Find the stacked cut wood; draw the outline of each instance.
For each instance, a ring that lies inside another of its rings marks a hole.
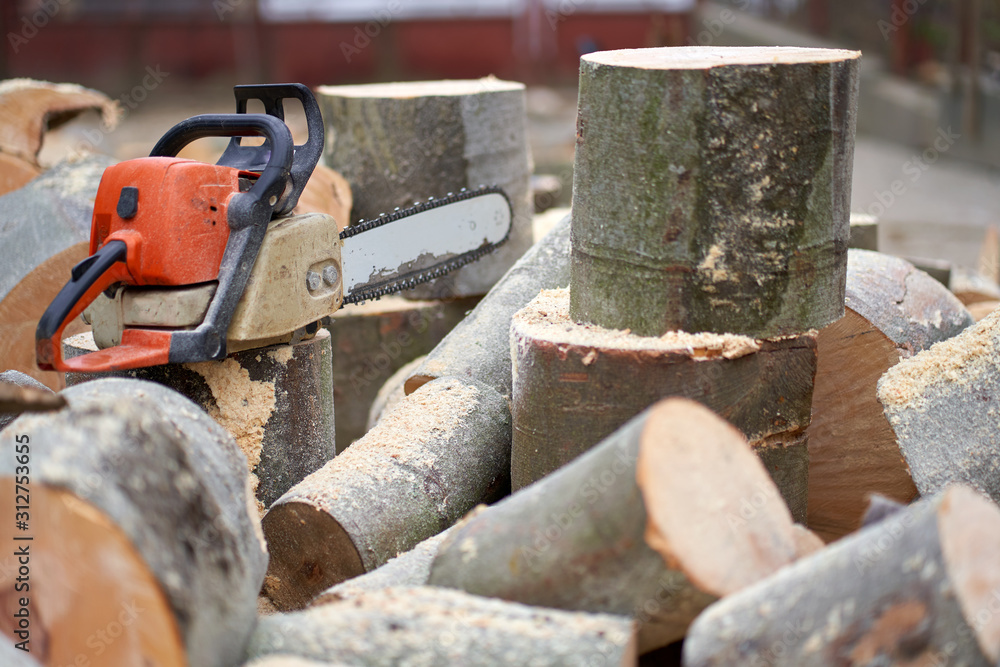
[[[668,646],[687,665],[997,664],[1000,659],[1000,570],[994,564],[1000,544],[1000,312],[977,322],[947,287],[903,260],[849,245],[872,245],[871,224],[848,224],[858,53],[811,48],[691,48],[598,52],[582,58],[573,211],[523,255],[501,257],[483,274],[467,270],[423,301],[392,299],[339,315],[313,338],[201,364],[159,367],[80,382],[56,394],[20,372],[0,373],[0,493],[12,498],[25,483],[18,455],[30,450],[31,512],[25,529],[0,521],[0,540],[13,545],[18,529],[31,534],[33,650],[25,664],[77,664],[90,635],[113,622],[122,633],[99,658],[109,664],[261,666],[441,664],[636,665],[640,656]],[[490,81],[323,88],[321,98],[333,141],[330,158],[354,186],[357,217],[494,175],[519,206],[528,205],[522,86]],[[0,635],[18,640],[16,583],[0,566]],[[992,294],[991,279],[951,274],[964,300]],[[92,335],[67,339],[67,357],[93,349]],[[336,444],[332,404],[351,415]]]

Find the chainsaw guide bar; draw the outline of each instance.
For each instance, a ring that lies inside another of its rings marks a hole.
[[[339,235],[344,244],[344,304],[359,303],[404,290],[435,279],[468,264],[493,251],[509,238],[511,210],[509,201],[500,187],[490,186],[469,191],[463,188],[459,193],[431,199],[346,228]],[[366,276],[362,275],[373,259],[388,247],[401,249],[395,261],[404,260],[398,264],[387,258],[380,262],[387,265],[380,274],[376,267]],[[449,242],[460,246],[475,234],[483,235],[483,243],[475,249],[448,251],[447,247],[431,248],[427,245],[433,240],[446,246]],[[471,200],[479,207],[450,207],[440,229],[433,229],[434,220],[427,214],[441,208]],[[391,236],[389,246],[371,240],[379,231]],[[363,248],[357,248],[349,239],[364,237]],[[397,225],[387,228],[392,223],[410,222],[409,230]],[[431,257],[427,266],[419,266],[420,257]],[[422,252],[414,251],[415,243],[423,243]],[[441,240],[447,232],[451,238]]]

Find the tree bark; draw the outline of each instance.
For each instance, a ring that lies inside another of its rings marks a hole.
[[[909,507],[782,570],[760,584],[712,604],[693,624],[684,645],[684,666],[696,667],[762,664],[801,667],[841,664],[864,665],[994,665],[1000,655],[1000,618],[995,611],[994,592],[1000,588],[1000,572],[994,558],[1000,547],[1000,510],[968,487],[954,486],[935,497]]]
[[[809,452],[809,526],[830,542],[858,528],[871,493],[878,493],[908,504],[918,493],[876,396],[876,384],[884,372],[901,360],[959,333],[972,323],[971,316],[952,294],[939,283],[904,260],[879,253],[852,249],[849,253],[845,316],[819,332],[817,369],[812,421],[807,431]]]
[[[576,325],[569,317],[570,291],[564,289],[545,291],[513,316],[510,335],[513,364],[512,423],[512,490],[533,483],[582,454],[652,403],[669,396],[680,396],[699,401],[740,429],[774,473],[778,485],[796,520],[805,521],[808,486],[807,446],[803,435],[809,423],[816,360],[815,333],[769,341],[733,335],[669,333],[660,338],[644,337],[591,325]]]
[[[49,624],[33,635],[38,641],[47,636],[59,659],[47,664],[71,664],[89,636],[114,624],[143,643],[154,664],[236,665],[255,622],[255,601],[265,574],[267,554],[249,493],[245,459],[228,433],[188,400],[158,384],[107,378],[63,391],[70,408],[53,414],[21,416],[0,434],[0,491],[13,500],[18,476],[15,446],[27,443],[30,455],[30,528],[32,561],[31,597],[35,622]],[[111,655],[130,650],[131,642],[118,641]],[[14,532],[13,516],[0,530]],[[110,661],[120,664],[146,664],[145,660]]]
[[[413,359],[428,353],[478,303],[475,298],[446,301],[411,301],[398,296],[390,296],[358,306],[353,305],[343,308],[333,315],[331,324],[326,327],[332,336],[334,396],[337,450],[342,451],[367,431],[367,416],[380,387],[397,370]]]
[[[67,383],[74,385],[100,377],[128,377],[149,380],[168,387],[190,398],[230,432],[247,457],[252,487],[261,513],[290,488],[331,459],[335,454],[330,335],[322,329],[316,336],[292,345],[285,344],[233,353],[224,360],[184,364],[173,364],[105,373],[67,373]],[[87,333],[64,340],[64,355],[69,358],[97,349],[91,334]]]
[[[763,578],[796,559],[798,546],[792,519],[774,484],[742,435],[705,407],[687,399],[663,399],[583,455],[541,481],[523,489],[457,527],[441,547],[431,569],[429,584],[535,605],[633,616],[638,621],[640,653],[683,637],[690,622],[711,602]]]
[[[943,341],[889,369],[877,383],[877,394],[918,491],[923,495],[933,494],[952,482],[964,482],[1000,502],[1000,432],[997,428],[998,398],[1000,394],[1000,328],[1000,312],[996,311],[949,340]]]
[[[370,591],[358,591],[301,612],[262,617],[248,649],[251,658],[280,653],[291,653],[314,660],[334,656],[351,664],[376,667],[406,664],[487,666],[504,665],[562,666],[613,665],[636,665],[635,632],[629,618],[604,614],[586,614],[531,607],[434,587],[401,587]]]
[[[426,360],[405,383],[405,392],[410,394],[427,382],[440,377],[451,376],[470,379],[487,385],[506,398],[510,399],[512,379],[509,331],[512,316],[542,290],[568,286],[570,275],[570,220],[568,216],[521,258],[479,303],[473,311],[448,334],[428,355]]]
[[[262,519],[271,554],[266,592],[281,610],[303,607],[318,593],[339,582],[372,570],[448,527],[477,504],[491,502],[505,495],[509,487],[510,422],[506,401],[489,387],[453,378],[441,378],[409,396],[378,425],[339,456],[285,493]]]
[[[351,222],[370,219],[399,207],[481,185],[498,185],[508,194],[513,210],[511,233],[507,243],[491,255],[405,295],[412,298],[449,298],[484,294],[531,245],[532,204],[530,186],[531,163],[526,136],[524,85],[490,78],[466,81],[438,81],[319,87],[317,94],[327,128],[326,164],[346,176],[355,195]]]
[[[842,317],[858,79],[859,52],[826,49],[685,47],[598,52],[581,58],[575,170],[571,319],[652,337],[671,331],[734,333],[759,338],[802,333]]]

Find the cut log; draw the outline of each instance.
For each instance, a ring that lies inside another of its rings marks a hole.
[[[932,495],[952,482],[964,482],[1000,502],[1000,430],[997,425],[1000,408],[1000,312],[996,311],[953,338],[943,341],[889,369],[878,382],[877,394],[920,495]]]
[[[866,527],[877,523],[908,506],[885,496],[875,493],[870,497],[868,506],[863,517],[861,527]]]
[[[124,633],[136,641],[116,641],[111,648],[111,664],[230,665],[238,663],[255,621],[255,600],[264,578],[267,555],[248,489],[245,458],[226,431],[183,396],[153,383],[107,378],[63,391],[70,407],[57,413],[21,416],[0,434],[0,492],[13,499],[22,471],[17,471],[16,447],[27,445],[30,475],[30,494],[29,530],[17,534],[31,536],[31,569],[32,638],[43,645],[48,637],[52,664],[73,664],[82,647],[93,648],[95,632]],[[14,517],[0,526],[5,545],[13,545]],[[15,581],[8,577],[0,598],[10,603]]]
[[[970,314],[975,322],[979,322],[986,317],[1000,306],[1000,300],[995,301],[983,301],[974,303],[968,306]]]
[[[959,333],[972,323],[971,316],[948,290],[904,260],[879,253],[852,249],[849,253],[845,317],[819,332],[818,360],[811,426],[807,429],[809,453],[809,496],[808,525],[829,542],[857,529],[873,492],[907,504],[918,494],[874,391],[881,375],[900,360]]]
[[[430,587],[404,587],[342,594],[341,598],[301,612],[262,617],[247,652],[251,658],[290,652],[311,659],[323,659],[333,656],[355,666],[388,667],[402,664],[483,666],[508,665],[557,666],[636,665],[635,633],[629,618],[604,614],[586,614],[534,607],[473,596],[462,592]]]
[[[929,500],[923,501],[784,569],[759,584],[712,604],[693,624],[684,645],[684,666],[695,667],[768,664],[774,667],[801,667],[835,665],[995,665],[1000,654],[1000,621],[994,596],[1000,588],[1000,569],[996,565],[996,554],[1000,549],[1000,509],[967,487],[956,486]]]
[[[4,428],[20,414],[24,412],[45,412],[60,409],[66,405],[64,398],[36,380],[18,371],[5,371],[0,374],[0,431]]]
[[[550,232],[527,252],[479,303],[475,309],[429,353],[426,360],[405,383],[405,393],[411,394],[424,384],[436,378],[450,376],[468,378],[489,386],[508,399],[511,395],[512,376],[509,332],[512,315],[543,290],[569,286],[570,268],[570,219],[568,215]]]
[[[121,115],[119,105],[101,92],[74,84],[57,84],[29,79],[19,78],[0,82],[0,151],[20,158],[37,165],[37,156],[42,146],[44,132],[71,119],[83,111],[93,109],[101,113],[104,125],[108,130],[113,129]]]
[[[335,456],[330,336],[324,329],[315,336],[292,345],[285,344],[233,353],[224,360],[185,364],[171,364],[130,370],[96,373],[67,373],[67,383],[74,385],[102,377],[121,377],[148,380],[168,387],[191,399],[224,427],[235,439],[247,459],[252,487],[260,514],[290,488]],[[64,340],[64,357],[71,358],[97,349],[91,334],[85,333]]]
[[[333,355],[333,372],[337,451],[342,451],[367,431],[367,416],[380,387],[393,373],[416,357],[427,354],[478,303],[476,298],[442,301],[412,301],[396,295],[361,305],[345,307],[334,314],[327,328],[331,335]]]
[[[573,197],[574,202],[571,319],[652,337],[671,331],[734,333],[759,338],[802,333],[842,317],[860,52],[776,47],[684,47],[597,52],[581,57],[579,104]]]
[[[907,256],[904,259],[913,265],[918,269],[926,273],[941,284],[947,287],[951,284],[951,278],[954,265],[949,261],[939,259]]]
[[[511,200],[513,217],[509,241],[493,254],[433,282],[406,292],[409,298],[451,298],[484,294],[530,246],[533,205],[530,189],[531,162],[526,137],[525,89],[522,83],[506,82],[491,77],[478,80],[414,82],[318,87],[317,96],[327,128],[328,146],[324,158],[326,164],[346,176],[355,194],[351,220],[370,219],[416,202],[481,185],[499,185]]]
[[[809,423],[816,358],[815,333],[767,341],[726,334],[670,332],[659,338],[637,336],[626,332],[576,324],[569,318],[570,290],[545,290],[512,318],[510,340],[513,362],[511,479],[513,491],[529,485],[580,455],[660,398],[679,395],[701,402],[741,430],[774,473],[780,489],[796,520],[805,521],[808,479],[807,447],[803,435]]]
[[[288,491],[271,508],[262,521],[270,550],[270,563],[265,591],[281,610],[304,607],[314,596],[336,583],[374,569],[455,523],[462,515],[480,503],[489,503],[505,495],[509,488],[510,421],[506,401],[489,387],[453,378],[442,378],[427,385],[408,397],[375,428],[334,459]]]
[[[589,451],[541,481],[523,489],[456,528],[440,548],[428,580],[431,585],[458,588],[471,593],[542,606],[628,615],[638,620],[640,653],[683,637],[690,622],[715,599],[756,582],[795,559],[798,546],[791,516],[774,483],[739,431],[701,405],[687,399],[671,398],[659,402]]]
[[[244,667],[349,667],[347,663],[335,662],[331,662],[328,660],[317,661],[281,653],[264,657],[245,664]]]
[[[108,157],[91,156],[74,162],[60,163],[24,187],[0,197],[0,294],[0,368],[18,370],[32,376],[56,391],[65,386],[62,373],[40,371],[35,364],[35,330],[40,317],[70,277],[70,268],[87,256],[94,199],[105,167],[113,163]],[[66,332],[70,336],[87,328],[77,320],[68,325]]]

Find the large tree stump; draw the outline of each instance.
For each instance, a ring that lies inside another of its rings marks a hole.
[[[543,289],[565,287],[569,284],[570,242],[570,218],[567,216],[541,240],[528,250],[479,303],[473,311],[448,334],[428,355],[426,360],[405,383],[405,392],[410,394],[427,382],[436,378],[448,376],[467,378],[486,384],[505,397],[510,397],[512,380],[509,335],[511,319],[515,312],[523,307]]]
[[[71,268],[87,256],[94,200],[103,171],[115,161],[103,156],[91,156],[76,161],[60,163],[24,187],[0,197],[0,297],[0,368],[18,370],[39,380],[56,391],[65,386],[62,373],[39,370],[35,363],[35,330],[42,314],[69,279]],[[67,325],[66,336],[88,329],[79,319]]]
[[[796,520],[805,521],[808,486],[808,453],[804,433],[809,423],[816,358],[815,333],[766,341],[728,334],[671,332],[657,339],[591,325],[576,325],[569,317],[570,291],[562,289],[544,291],[513,317],[510,336],[513,364],[511,481],[514,490],[534,482],[583,453],[654,402],[671,395],[698,400],[741,430],[768,466]]]
[[[409,396],[379,424],[340,455],[293,487],[273,505],[262,521],[271,556],[265,591],[280,609],[299,608],[333,584],[371,570],[448,527],[477,504],[491,502],[503,496],[509,488],[510,421],[506,401],[489,387],[453,378],[441,378]]]
[[[809,525],[829,542],[856,529],[866,508],[868,495],[876,492],[901,502],[910,502],[918,493],[876,396],[876,384],[883,373],[899,361],[955,335],[972,323],[971,316],[952,294],[939,283],[904,260],[865,250],[849,251],[845,316],[819,332],[818,357],[812,420],[807,432],[809,453]]]
[[[760,338],[799,333],[824,326],[842,316],[860,52],[824,49],[684,47],[597,52],[581,57],[577,142],[573,195],[574,202],[571,319],[652,337],[674,330],[734,333]]]
[[[28,529],[16,534],[31,537],[30,597],[33,639],[50,650],[46,664],[75,664],[79,651],[97,649],[94,633],[120,634],[105,656],[89,658],[110,664],[231,665],[238,663],[255,621],[255,601],[265,574],[267,555],[249,490],[245,458],[227,432],[189,400],[155,383],[107,378],[63,391],[70,407],[54,414],[21,416],[0,434],[0,493],[13,500],[17,483],[30,495]],[[0,525],[4,545],[13,545],[14,515]],[[7,604],[18,598],[12,578],[4,581],[0,597]],[[0,624],[5,632],[12,616],[5,613]],[[28,464],[15,459],[27,451]]]
[[[574,666],[636,664],[635,634],[629,618],[604,614],[574,613],[487,599],[457,591],[431,587],[401,587],[370,591],[354,591],[304,611],[261,618],[248,650],[250,657],[287,653],[320,660],[333,656],[350,664],[380,667],[402,665],[453,665],[493,667],[497,665]]]
[[[327,128],[328,145],[325,163],[343,174],[351,184],[354,195],[353,220],[370,219],[399,207],[481,185],[499,185],[508,196],[514,211],[509,241],[491,255],[435,281],[407,292],[410,298],[449,298],[484,294],[531,245],[533,204],[530,189],[531,162],[526,137],[524,85],[490,78],[477,80],[413,82],[319,87],[317,94]]]
[[[1000,657],[1000,617],[995,596],[1000,587],[1000,570],[995,561],[1000,548],[1000,510],[968,487],[956,486],[929,500],[911,506],[784,569],[758,585],[739,592],[712,605],[693,624],[684,645],[685,667],[760,665],[799,667],[835,665],[995,665]]]
[[[342,451],[368,430],[367,422],[370,408],[380,388],[391,375],[412,360],[429,352],[478,303],[475,298],[446,301],[411,301],[398,296],[390,296],[361,305],[350,305],[336,312],[327,328],[331,335],[333,355],[333,377],[337,451]]]
[[[642,653],[683,637],[690,622],[715,599],[752,584],[791,562],[798,554],[792,519],[773,482],[740,433],[702,405],[686,399],[673,398],[662,400],[589,451],[541,481],[523,489],[456,528],[440,548],[432,566],[429,584],[463,589],[471,593],[542,606],[630,615],[639,622],[639,648]]]
[[[996,311],[953,338],[943,341],[889,369],[878,382],[877,393],[917,488],[922,495],[931,495],[953,482],[967,483],[1000,503],[1000,356],[1000,311]]]
[[[173,364],[104,373],[67,373],[67,383],[73,385],[100,377],[129,377],[152,381],[168,387],[193,400],[230,432],[247,458],[252,486],[261,513],[287,490],[335,456],[330,336],[324,329],[314,337],[299,342],[231,353],[225,360],[183,364]],[[71,358],[97,349],[91,334],[86,333],[64,340],[64,357]]]

